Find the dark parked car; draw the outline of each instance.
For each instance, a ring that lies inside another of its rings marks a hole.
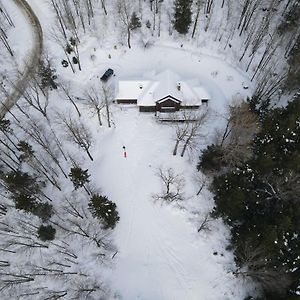
[[[114,74],[114,71],[113,70],[109,68],[110,69],[107,69],[100,79],[105,82]]]

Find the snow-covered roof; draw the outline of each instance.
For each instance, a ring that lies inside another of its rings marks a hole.
[[[121,100],[124,99],[138,99],[143,90],[144,89],[148,87],[150,85],[151,81],[141,80],[137,81],[133,80],[127,80],[123,81],[119,81],[118,84],[118,88],[116,98]]]
[[[211,98],[204,88],[199,86],[193,87],[185,81],[180,79],[179,75],[169,70],[166,70],[153,77],[152,80],[131,80],[119,81],[118,90],[116,97],[116,99],[136,99],[139,106],[154,106],[156,102],[166,97],[170,96],[180,101],[182,105],[186,106],[201,105],[201,100]],[[177,88],[179,84],[181,88]]]
[[[198,86],[194,88],[194,90],[198,97],[201,99],[209,100],[210,98],[210,96],[208,92],[203,87],[199,86]]]
[[[179,100],[181,100],[182,94],[178,89],[176,85],[181,84],[179,76],[173,72],[169,70],[167,70],[158,74],[155,79],[159,82],[159,83],[155,90],[154,91],[154,97],[158,100],[170,95],[171,96]]]

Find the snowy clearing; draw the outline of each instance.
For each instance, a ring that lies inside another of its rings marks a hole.
[[[89,167],[95,182],[101,187],[104,194],[117,203],[120,215],[120,221],[115,230],[115,242],[119,251],[115,258],[115,268],[106,275],[113,290],[117,290],[121,299],[157,299],[161,300],[178,299],[241,299],[247,295],[247,287],[230,273],[234,268],[233,257],[231,253],[225,250],[229,233],[220,220],[212,223],[212,231],[208,233],[197,233],[197,227],[206,214],[213,207],[212,196],[206,191],[195,197],[198,187],[195,181],[196,170],[193,154],[189,157],[172,156],[173,140],[173,128],[155,121],[154,114],[140,113],[134,105],[114,105],[113,115],[115,128],[104,132],[93,129],[96,143],[93,148],[94,162]],[[109,51],[97,50],[95,54],[97,59],[92,62],[79,74],[74,77],[77,86],[82,86],[95,79],[108,67],[114,68],[117,75],[112,81],[122,78],[136,78],[156,70],[172,69],[186,79],[197,77],[213,97],[210,106],[212,117],[204,131],[209,135],[223,121],[221,115],[226,105],[234,98],[250,96],[251,90],[243,90],[242,83],[248,80],[241,73],[218,58],[193,53],[172,47],[161,46],[145,50],[115,50]],[[183,208],[154,201],[152,195],[160,190],[160,181],[156,174],[159,167],[167,168],[172,167],[176,173],[184,174],[186,185],[185,195],[188,200],[182,203]],[[198,142],[202,149],[208,142],[207,137]],[[128,157],[123,157],[123,146],[126,146]],[[90,53],[86,50],[84,57],[88,62]],[[88,49],[94,49],[93,44]],[[108,59],[110,53],[112,58]]]
[[[171,155],[173,144],[171,140],[172,133],[169,127],[155,122],[154,117],[143,113],[138,113],[136,109],[128,108],[118,108],[114,115],[117,127],[106,134],[99,134],[99,141],[95,148],[97,157],[90,170],[102,188],[104,194],[117,203],[120,215],[120,221],[114,233],[116,245],[119,251],[115,258],[115,268],[107,274],[110,284],[124,300],[135,299],[157,299],[161,300],[180,299],[242,299],[246,294],[246,288],[242,288],[243,282],[235,278],[230,272],[234,267],[232,254],[225,249],[229,232],[220,221],[214,221],[209,233],[197,233],[197,226],[213,204],[210,194],[206,192],[196,197],[196,187],[193,179],[195,174],[194,168],[187,159]],[[159,166],[174,168],[177,173],[183,173],[186,181],[186,196],[188,200],[183,203],[184,208],[180,209],[177,205],[169,205],[154,201],[151,195],[160,190],[160,183],[156,173]],[[128,157],[123,158],[122,145],[126,145]]]

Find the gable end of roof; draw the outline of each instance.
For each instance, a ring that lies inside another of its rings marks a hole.
[[[170,95],[169,95],[167,96],[166,96],[156,101],[156,103],[161,103],[168,100],[171,100],[178,103],[179,103],[183,102],[178,99]]]

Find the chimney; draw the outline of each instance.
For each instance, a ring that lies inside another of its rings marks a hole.
[[[177,86],[178,91],[182,90],[181,89],[181,83],[179,82],[178,81]]]
[[[143,87],[143,85],[141,84],[139,84],[139,88],[142,89]]]

